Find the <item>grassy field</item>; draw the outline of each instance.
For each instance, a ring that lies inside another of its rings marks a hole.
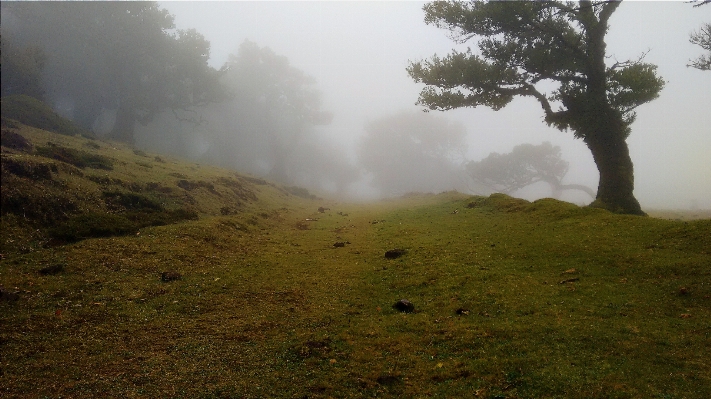
[[[2,180],[3,203],[0,284],[4,289],[0,309],[0,395],[4,398],[269,398],[387,397],[558,398],[711,398],[711,221],[622,216],[548,199],[531,203],[502,195],[476,197],[455,193],[416,195],[370,204],[340,203],[224,170],[163,158],[117,144],[76,136],[62,136],[12,123],[3,127]],[[23,136],[32,147],[7,146],[8,131]],[[410,300],[415,310],[406,314],[392,307],[400,299]],[[79,167],[67,161],[67,154],[91,161]],[[403,249],[404,255],[390,260],[383,255],[390,249]],[[176,272],[180,279],[162,278],[164,272]]]

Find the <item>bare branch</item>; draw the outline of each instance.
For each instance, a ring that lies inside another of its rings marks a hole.
[[[687,2],[690,3],[697,3],[699,4],[694,4],[693,7],[699,7],[703,5],[710,4],[711,4],[711,0],[700,0],[702,1],[696,0],[691,0]]]
[[[616,70],[615,69],[628,67],[634,65],[640,64],[651,50],[652,49],[648,49],[640,55],[635,61],[626,60],[626,61],[617,61],[608,69],[612,70]],[[614,56],[610,56],[613,57],[614,59]]]

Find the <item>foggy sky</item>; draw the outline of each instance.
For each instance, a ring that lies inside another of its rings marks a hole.
[[[477,48],[474,42],[458,45],[449,39],[448,32],[423,24],[422,2],[160,2],[173,15],[178,29],[195,28],[210,41],[212,50],[210,64],[218,69],[246,38],[287,57],[292,65],[315,77],[323,94],[324,108],[335,113],[332,124],[320,129],[329,136],[352,152],[366,122],[401,111],[419,109],[415,104],[422,85],[415,84],[405,71],[408,62],[448,53],[453,49]],[[695,202],[699,208],[711,209],[711,72],[685,67],[689,60],[698,57],[704,50],[688,42],[689,34],[711,19],[711,5],[695,8],[684,2],[635,2],[625,1],[611,19],[607,40],[610,63],[636,58],[648,51],[645,61],[658,65],[658,73],[667,82],[659,98],[640,107],[628,142],[635,167],[635,194],[644,208],[666,208],[687,209]],[[480,160],[491,152],[508,153],[518,144],[548,141],[562,148],[562,157],[571,163],[570,172],[563,181],[597,187],[598,174],[589,150],[569,132],[561,132],[544,124],[541,107],[534,99],[518,98],[502,110],[496,112],[484,107],[459,109],[442,113],[446,117],[464,123],[468,131],[469,159]],[[532,188],[519,194],[528,199],[549,195]],[[585,196],[568,194],[563,199],[578,203],[591,201]]]

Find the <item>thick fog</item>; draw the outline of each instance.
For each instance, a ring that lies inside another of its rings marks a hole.
[[[210,43],[209,65],[217,70],[230,66],[220,79],[231,90],[231,100],[201,109],[199,125],[178,121],[173,113],[161,113],[145,126],[137,126],[135,142],[139,147],[187,156],[199,162],[210,162],[288,184],[338,194],[354,200],[450,189],[486,195],[495,189],[472,181],[465,171],[467,161],[483,162],[491,153],[508,154],[523,143],[557,148],[565,165],[562,183],[597,188],[598,173],[589,150],[582,141],[545,124],[539,102],[520,97],[498,112],[484,107],[425,113],[415,103],[423,86],[415,83],[405,70],[410,62],[477,46],[473,43],[455,44],[446,31],[424,24],[423,2],[159,2],[174,17],[175,29],[195,29]],[[645,61],[656,65],[666,84],[659,98],[639,107],[628,142],[635,169],[635,195],[644,208],[711,209],[711,73],[685,66],[704,51],[689,42],[689,34],[711,20],[711,5],[695,8],[685,2],[625,2],[612,16],[607,40],[610,63],[646,56]],[[532,199],[553,195],[550,186],[542,182],[511,192],[517,196]],[[269,86],[275,82],[299,95],[298,109],[283,101],[284,93],[270,97]],[[593,200],[586,191],[565,189],[560,198],[583,205]],[[108,132],[115,123],[116,111],[103,112],[93,125],[95,130]],[[3,27],[13,24],[3,13]]]
[[[423,23],[422,2],[222,2],[214,3],[170,2],[160,3],[173,14],[179,27],[195,27],[212,43],[211,65],[219,68],[241,40],[248,39],[286,56],[294,66],[315,77],[323,94],[324,108],[333,112],[335,118],[323,133],[354,155],[367,122],[400,112],[419,109],[414,104],[421,88],[404,72],[408,62],[448,53],[453,48],[467,48],[451,41],[446,32]],[[611,18],[607,52],[620,60],[635,58],[648,51],[645,61],[658,65],[658,72],[667,82],[659,98],[638,108],[638,116],[628,141],[635,168],[635,194],[644,207],[688,208],[692,206],[711,209],[711,73],[686,67],[689,60],[697,57],[704,50],[689,43],[689,34],[711,19],[711,6],[694,8],[685,2],[625,2]],[[562,158],[570,162],[570,169],[563,181],[597,187],[598,172],[588,149],[569,132],[561,132],[542,123],[543,111],[533,99],[517,99],[498,112],[483,107],[462,109],[440,113],[451,120],[461,122],[467,130],[467,159],[480,160],[492,152],[508,153],[518,144],[550,142],[562,149]],[[545,186],[539,190],[534,187],[520,191],[518,195],[531,198],[550,195]],[[590,202],[588,195],[570,192],[562,197],[575,202]]]

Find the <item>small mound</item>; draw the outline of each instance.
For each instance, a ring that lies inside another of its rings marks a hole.
[[[566,218],[583,215],[587,215],[596,211],[591,208],[585,207],[580,207],[571,203],[550,198],[542,198],[544,199],[539,199],[530,204],[526,211],[529,212],[534,212],[541,215],[545,215],[547,218],[556,219]]]
[[[68,136],[80,135],[89,138],[95,138],[94,134],[73,124],[72,122],[62,117],[52,110],[49,106],[34,98],[24,95],[12,95],[1,98],[0,107],[3,119],[7,118],[15,120],[26,125]]]
[[[472,197],[466,208],[492,208],[496,210],[507,212],[518,212],[526,210],[531,202],[519,198],[515,198],[502,193],[495,193],[487,197],[478,196]]]

